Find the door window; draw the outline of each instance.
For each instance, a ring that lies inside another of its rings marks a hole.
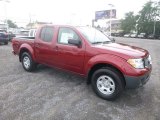
[[[58,43],[64,44],[68,44],[68,40],[71,39],[76,40],[80,40],[78,34],[77,36],[77,32],[76,34],[72,29],[68,28],[60,28],[59,30],[58,39]]]
[[[40,39],[46,42],[51,42],[53,38],[54,33],[54,29],[51,27],[46,27],[42,28],[41,32]]]

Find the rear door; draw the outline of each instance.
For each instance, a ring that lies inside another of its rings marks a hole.
[[[54,27],[48,26],[44,27],[43,27],[40,32],[39,36],[37,36],[37,39],[39,40],[35,40],[35,53],[37,61],[39,61],[41,63],[48,64],[52,64],[53,60],[51,59],[53,55],[54,56],[53,46],[52,45],[54,37]]]

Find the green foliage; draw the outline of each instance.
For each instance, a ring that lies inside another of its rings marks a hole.
[[[156,34],[160,34],[160,21],[156,20],[159,19],[160,19],[160,5],[159,3],[148,1],[150,2],[148,2],[143,6],[142,10],[140,10],[138,15],[134,16],[133,12],[130,12],[126,14],[125,19],[121,21],[121,26],[122,30],[124,30],[126,32],[130,32],[131,30],[135,30],[139,33],[144,32],[142,33],[152,34],[154,30],[154,23],[155,25],[155,32]]]
[[[130,13],[126,13],[125,18],[126,19],[122,19],[121,21],[121,25],[122,31],[123,29],[125,33],[130,32],[133,30],[135,30],[136,22],[136,15],[135,17],[133,12],[128,12]]]
[[[18,26],[10,20],[7,20],[7,22],[10,28],[17,28]]]
[[[138,31],[140,32],[144,32],[148,34],[152,34],[153,33],[154,25],[155,20],[156,22],[156,18],[158,15],[158,7],[157,5],[156,7],[154,2],[147,2],[143,7],[143,8],[139,13],[140,16],[138,22]]]

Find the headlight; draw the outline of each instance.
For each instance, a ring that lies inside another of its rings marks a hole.
[[[129,59],[127,62],[135,68],[139,69],[143,69],[144,67],[144,62],[142,58],[138,59]]]

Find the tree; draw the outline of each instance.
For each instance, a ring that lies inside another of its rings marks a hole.
[[[160,1],[159,3],[150,1],[146,3],[145,3],[142,9],[142,10],[139,11],[138,15],[134,16],[134,13],[132,12],[126,13],[125,18],[126,19],[121,20],[121,27],[122,29],[125,33],[130,32],[135,30],[136,31],[139,33],[154,34],[155,31],[155,34],[159,34],[160,36],[160,16],[159,18],[160,14]]]
[[[126,13],[125,18],[126,19],[122,19],[121,22],[121,28],[124,32],[125,33],[126,33],[136,30],[136,21],[137,17],[136,15],[135,17],[133,12],[128,12],[130,13]]]
[[[18,26],[10,20],[7,20],[7,22],[10,28],[17,28]]]
[[[138,24],[138,32],[141,33],[139,32],[144,32],[148,34],[152,34],[154,31],[154,25],[155,25],[156,33],[159,32],[160,34],[160,27],[158,26],[159,24],[158,20],[157,22],[157,17],[159,17],[160,15],[159,4],[158,4],[155,2],[150,1],[148,2],[144,5],[142,9],[139,13]],[[155,24],[156,22],[157,24],[156,26]]]

